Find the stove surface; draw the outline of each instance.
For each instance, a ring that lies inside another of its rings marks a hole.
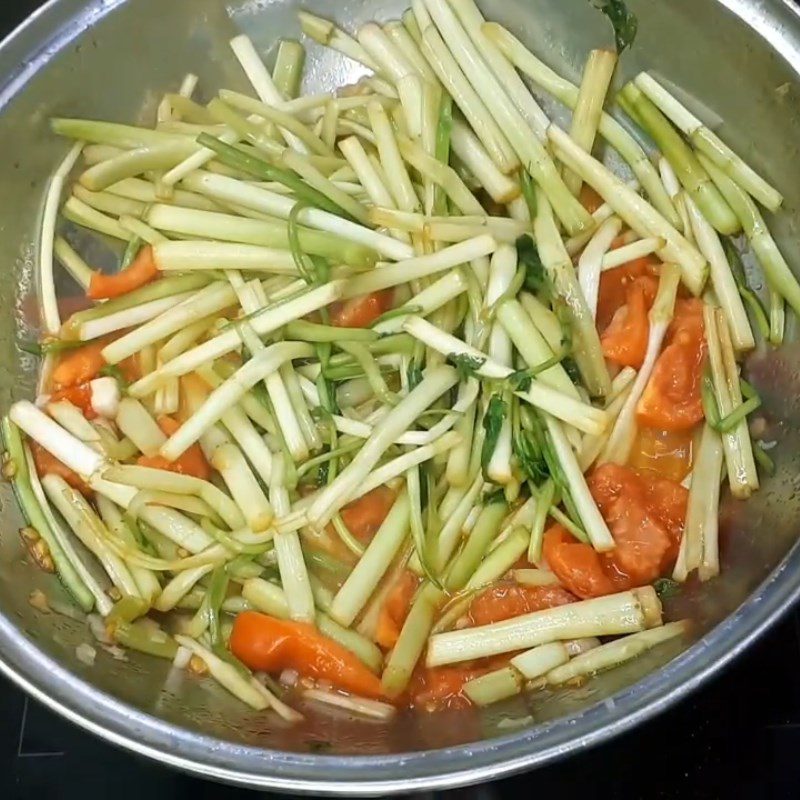
[[[727,670],[677,707],[611,742],[539,770],[485,786],[440,793],[442,800],[469,798],[490,800],[523,796],[534,790],[536,795],[624,800],[631,798],[792,798],[800,795],[800,613],[796,611]],[[91,800],[113,796],[117,800],[139,800],[143,797],[230,800],[257,796],[246,790],[222,786],[178,773],[122,751],[86,733],[36,703],[0,677],[0,797],[4,800],[51,800]],[[41,0],[17,0],[0,4],[0,36],[5,36],[16,24],[42,4]]]

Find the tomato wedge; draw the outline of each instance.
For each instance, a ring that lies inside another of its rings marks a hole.
[[[469,612],[469,618],[473,626],[479,626],[501,621],[512,617],[566,604],[577,600],[574,595],[557,585],[536,587],[509,582],[496,585],[484,591],[473,600]]]
[[[649,277],[657,279],[659,261],[652,256],[637,259],[612,269],[601,272],[596,322],[599,331],[604,332],[609,325],[617,310],[626,303],[628,288],[635,280],[644,277]]]
[[[57,402],[61,400],[66,400],[78,407],[87,419],[92,419],[98,416],[92,406],[92,391],[90,383],[81,383],[81,384],[60,389],[54,392],[50,396],[50,402]]]
[[[93,300],[110,299],[126,294],[149,283],[159,275],[159,271],[155,261],[152,247],[148,245],[141,249],[132,263],[125,269],[118,273],[109,275],[98,272],[93,273],[86,295]]]
[[[592,597],[650,583],[665,572],[677,556],[684,525],[688,492],[676,482],[646,471],[637,472],[627,467],[605,463],[588,478],[589,487],[611,531],[616,547],[608,553],[598,554],[590,545],[579,542],[560,526],[554,526],[545,535],[543,552],[549,566],[566,588],[579,597]]]
[[[463,692],[463,687],[467,682],[484,674],[489,671],[488,667],[447,666],[426,669],[418,668],[414,673],[407,691],[408,704],[411,708],[424,711],[467,709],[472,704]]]
[[[668,331],[667,344],[657,361],[652,374],[637,407],[637,418],[640,424],[669,431],[678,431],[690,429],[703,419],[701,388],[706,352],[701,301],[693,299],[677,300],[674,317]]]
[[[387,650],[391,649],[396,643],[410,609],[412,601],[420,580],[414,573],[405,569],[387,596],[381,609],[375,635],[376,642],[382,647]]]
[[[86,383],[97,376],[106,363],[100,352],[109,344],[110,338],[103,338],[88,343],[76,349],[65,351],[53,371],[51,378],[53,386],[56,391]]]
[[[294,621],[277,619],[257,612],[245,611],[236,617],[230,639],[230,649],[235,656],[251,669],[275,673],[288,669],[319,680],[326,680],[340,688],[365,697],[376,698],[382,695],[380,681],[355,655],[338,643],[320,634],[314,626]]]
[[[209,480],[213,472],[199,444],[195,443],[191,446],[175,461],[170,461],[158,455],[154,456],[140,456],[137,461],[138,465],[174,472],[199,478],[203,480]],[[169,416],[164,415],[158,418],[158,425],[166,436],[172,436],[180,427],[180,423]]]
[[[94,491],[85,483],[81,477],[34,440],[29,441],[37,473],[41,478],[48,474],[54,474],[60,476],[68,484],[86,496],[91,496]]]
[[[372,539],[388,514],[396,498],[395,492],[387,486],[381,486],[364,495],[343,508],[341,512],[341,517],[351,534],[362,543],[366,544]]]
[[[393,300],[393,289],[386,289],[376,292],[359,296],[343,302],[334,304],[331,308],[331,324],[338,327],[359,328],[369,327],[377,318],[391,308]]]
[[[617,310],[601,337],[603,352],[606,358],[619,365],[640,368],[646,355],[649,332],[649,324],[648,313],[655,296],[654,286],[656,281],[648,276],[643,276],[632,281],[628,286],[626,294],[626,303]]]

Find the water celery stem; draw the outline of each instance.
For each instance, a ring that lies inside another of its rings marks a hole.
[[[720,310],[707,304],[704,308],[704,323],[713,391],[720,418],[727,418],[741,405],[742,401],[738,372],[726,321]],[[752,445],[746,418],[742,418],[734,430],[722,434],[722,439],[730,489],[735,498],[746,499],[759,485]]]
[[[469,80],[479,92],[489,112],[499,125],[523,165],[549,199],[557,216],[564,225],[569,235],[574,235],[592,226],[590,215],[570,193],[549,154],[507,95],[506,91],[483,59],[446,0],[425,0],[426,7],[442,38]],[[423,26],[423,37],[428,33]]]
[[[229,329],[181,354],[130,386],[128,392],[135,397],[143,397],[153,392],[165,378],[182,376],[208,364],[241,347],[241,339],[236,328]],[[249,319],[249,323],[256,335],[265,336],[291,322],[314,312],[341,298],[343,286],[343,281],[333,281],[263,310]]]
[[[634,112],[637,118],[655,142],[670,164],[687,193],[696,203],[706,218],[718,232],[727,235],[735,234],[740,226],[736,216],[692,150],[679,135],[670,122],[652,102],[633,84],[628,84],[621,92],[621,96]]]
[[[577,269],[579,283],[588,308],[592,318],[596,318],[601,274],[603,265],[603,259],[610,249],[614,241],[621,231],[622,222],[617,216],[612,216],[600,224],[593,236],[579,257]]]
[[[657,171],[645,151],[620,123],[607,113],[603,112],[600,118],[598,131],[611,146],[615,148],[628,164],[658,212],[673,226],[680,226],[680,219],[673,204],[664,188]],[[496,23],[484,23],[483,31],[518,69],[532,79],[535,83],[569,108],[574,110],[578,102],[579,88],[556,73],[542,62],[508,31]]]
[[[758,208],[749,195],[702,153],[698,157],[740,220],[744,231],[763,270],[770,288],[780,293],[786,300],[796,315],[800,315],[800,285],[786,262],[768,228]]]
[[[730,265],[721,241],[717,233],[691,198],[686,196],[685,205],[698,248],[708,261],[712,285],[727,321],[735,349],[740,352],[750,350],[756,345],[748,317]]]
[[[678,558],[673,573],[673,580],[684,582],[692,571],[696,570],[703,581],[719,573],[718,530],[718,512],[720,489],[719,475],[723,466],[724,452],[721,436],[707,421],[703,427],[697,454],[694,461],[683,537]]]
[[[423,52],[445,90],[451,97],[502,173],[509,174],[519,166],[519,161],[502,130],[448,48],[438,30],[433,25],[423,0],[417,0],[411,3],[421,31]]]
[[[696,149],[701,152],[735,182],[772,212],[776,212],[784,201],[781,193],[759,175],[699,119],[693,114],[648,73],[642,72],[635,79],[635,84],[672,122],[683,133]]]
[[[77,142],[69,151],[50,179],[44,206],[39,241],[39,272],[38,277],[43,326],[47,334],[57,335],[61,326],[53,269],[53,261],[58,211],[65,182],[81,154],[83,147],[83,142]],[[62,244],[61,251],[65,252]],[[74,260],[68,259],[74,264]]]
[[[225,202],[237,203],[253,210],[288,221],[298,200],[275,193],[261,186],[255,186],[244,181],[204,172],[199,172],[184,180],[184,185],[203,195]],[[327,238],[340,246],[344,244],[339,238],[374,249],[386,258],[397,260],[410,257],[414,253],[409,245],[333,214],[313,205],[297,211],[297,222],[312,229],[335,235]],[[308,231],[300,229],[301,244],[306,252],[340,260],[344,255],[339,251],[329,249],[325,252],[318,252],[310,247],[307,241]],[[203,239],[209,236],[200,234]],[[251,242],[258,245],[263,242]]]
[[[410,520],[410,505],[408,493],[404,491],[397,498],[388,514],[362,556],[337,593],[329,610],[330,616],[345,627],[349,627],[360,613],[383,577],[408,536]]]
[[[656,627],[662,622],[660,604],[652,587],[644,588],[573,603],[520,616],[497,623],[463,630],[435,634],[430,638],[426,661],[427,667],[434,667],[531,648],[555,641],[567,639],[633,633]]]
[[[700,294],[705,283],[707,268],[705,259],[660,213],[599,162],[579,148],[568,135],[553,124],[547,132],[557,155],[564,163],[581,176],[637,234],[643,237],[657,236],[665,240],[665,245],[659,254],[662,259],[676,263],[680,266],[685,284],[695,294]]]
[[[554,389],[538,377],[532,377],[528,388],[516,392],[517,396],[585,432],[598,433],[606,428],[606,418],[604,412]],[[490,380],[503,380],[514,374],[512,369],[494,361],[486,354],[418,317],[411,316],[404,322],[403,329],[438,352],[456,359],[467,359],[474,364],[476,374]]]
[[[506,92],[516,108],[540,141],[546,141],[546,130],[549,124],[549,119],[507,58],[499,49],[484,33],[482,27],[486,21],[474,0],[453,0],[450,4],[480,54]]]
[[[573,354],[586,387],[593,396],[605,396],[610,389],[610,380],[594,319],[581,290],[571,259],[564,246],[548,198],[538,186],[536,190],[537,211],[534,223],[534,234],[542,263],[552,279],[554,287],[566,306],[575,335]]]
[[[344,289],[344,297],[348,298],[392,287],[463,265],[483,256],[489,255],[495,251],[498,245],[497,241],[490,235],[481,235],[445,248],[437,252],[419,256],[377,268],[370,272],[361,274],[349,280]]]
[[[586,62],[569,132],[575,142],[588,153],[592,152],[606,97],[617,64],[617,53],[607,50],[592,50]],[[564,178],[566,184],[573,195],[578,196],[582,185],[582,178],[574,173],[568,171]]]
[[[574,657],[561,666],[553,668],[546,675],[547,683],[553,685],[567,684],[580,678],[592,676],[603,670],[615,667],[638,656],[662,643],[674,638],[685,635],[691,629],[687,620],[681,620],[619,638],[591,649]]]
[[[318,494],[307,512],[308,521],[314,528],[321,529],[357,491],[392,442],[412,425],[415,419],[458,381],[458,374],[453,368],[442,365],[428,371],[420,383],[387,414],[374,428],[369,438],[347,467],[326,487]]]
[[[174,461],[210,427],[218,421],[229,407],[238,402],[245,393],[270,374],[278,370],[283,363],[289,360],[313,356],[315,351],[312,345],[296,342],[279,342],[266,348],[252,357],[218,388],[214,389],[202,405],[169,439],[160,449],[160,454],[168,460]]]
[[[302,31],[308,36],[318,43],[338,51],[349,58],[362,64],[377,74],[381,72],[379,65],[356,40],[340,29],[328,20],[305,11],[299,11],[298,17]]]

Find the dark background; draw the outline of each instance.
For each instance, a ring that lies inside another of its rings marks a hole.
[[[738,661],[697,694],[661,716],[610,743],[529,774],[474,789],[442,793],[442,800],[492,799],[527,795],[592,798],[795,798],[800,794],[800,617],[796,611]],[[5,800],[58,798],[65,800],[113,797],[118,800],[158,797],[226,800],[258,796],[250,792],[221,786],[185,776],[112,747],[60,719],[0,677],[0,799]],[[41,4],[41,0],[0,0],[0,36],[5,36],[15,25]]]

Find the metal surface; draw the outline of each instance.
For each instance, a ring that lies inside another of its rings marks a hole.
[[[678,700],[741,651],[793,601],[800,590],[795,518],[800,504],[797,457],[800,452],[800,352],[792,345],[779,354],[754,356],[751,371],[762,390],[776,446],[777,474],[748,505],[725,502],[722,580],[688,590],[673,614],[691,613],[698,621],[698,640],[682,654],[662,651],[595,679],[583,689],[514,700],[478,715],[402,716],[389,726],[311,711],[306,725],[287,729],[269,715],[250,713],[211,682],[171,675],[165,663],[131,654],[127,663],[100,652],[92,669],[77,661],[74,647],[89,636],[83,625],[33,610],[27,596],[36,586],[57,595],[59,584],[26,564],[16,533],[21,521],[8,486],[0,486],[0,668],[27,691],[78,724],[115,743],[173,766],[234,783],[318,793],[378,794],[480,782],[538,764],[611,737]],[[36,305],[32,280],[37,223],[46,179],[66,146],[49,134],[46,121],[53,114],[150,121],[158,94],[177,85],[187,69],[198,73],[207,94],[220,85],[246,88],[225,42],[244,29],[268,52],[278,35],[296,35],[296,0],[53,0],[0,48],[0,209],[0,254],[5,274],[0,284],[0,354],[6,369],[0,374],[0,406],[32,393],[36,363],[16,346],[36,336]],[[710,118],[724,120],[723,135],[787,195],[786,207],[773,226],[791,261],[796,255],[800,170],[795,143],[800,141],[800,20],[791,6],[778,0],[642,0],[630,3],[640,18],[639,39],[620,67],[623,79],[646,67],[665,77]],[[575,78],[588,48],[610,42],[610,29],[585,0],[507,0],[492,6],[491,16],[509,25],[553,66]],[[371,18],[392,19],[406,4],[405,0],[330,3],[317,0],[306,5],[351,26]],[[343,83],[361,74],[361,70],[312,45],[309,49],[308,88]]]

